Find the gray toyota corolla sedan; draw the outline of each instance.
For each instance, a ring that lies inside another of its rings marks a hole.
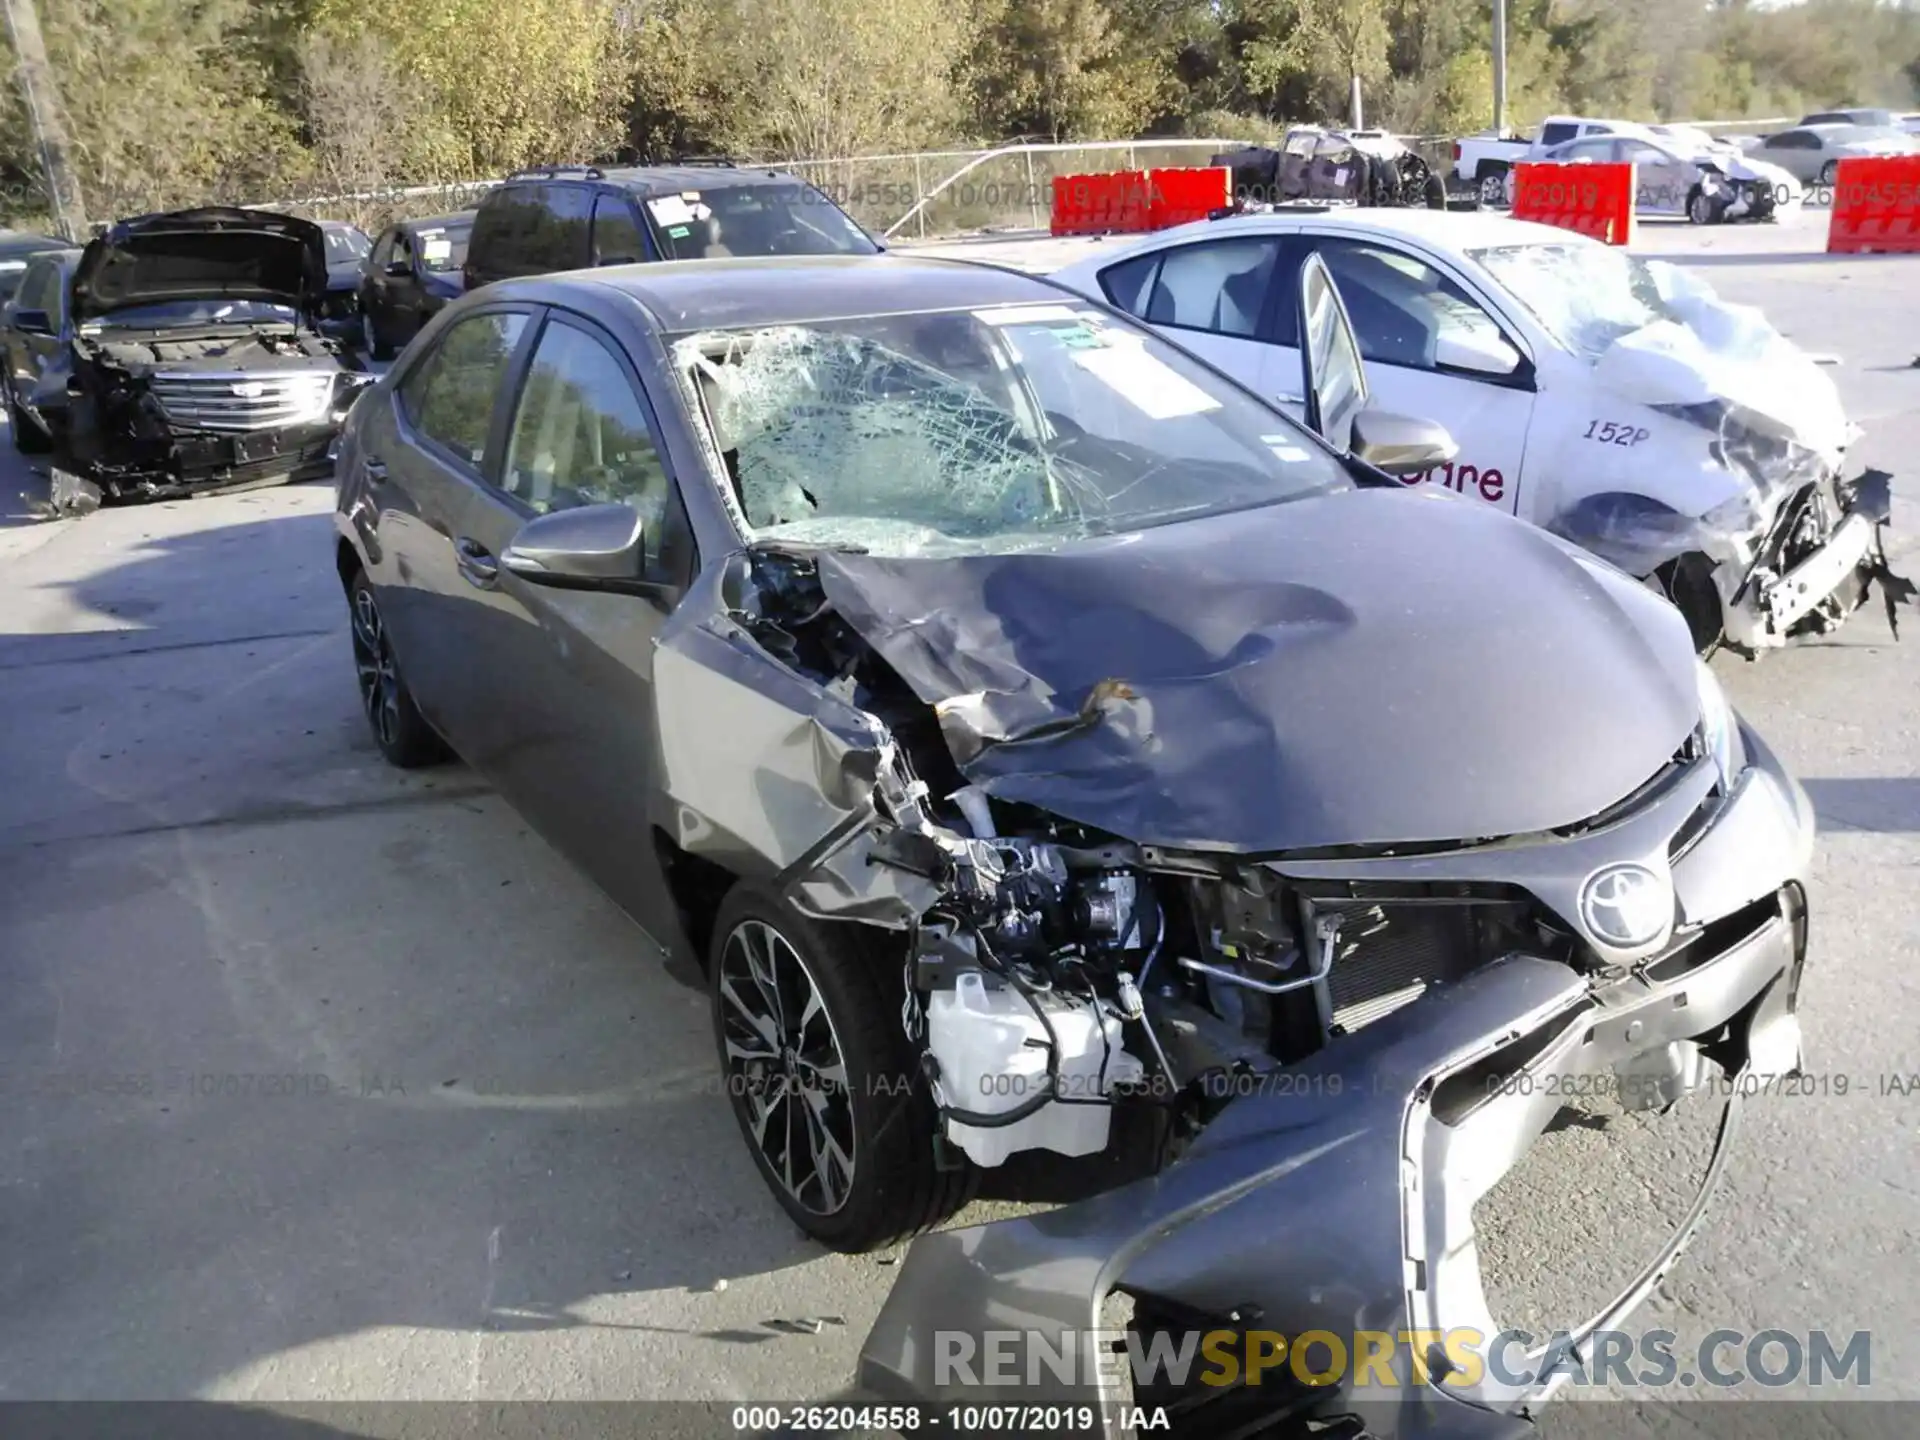
[[[618,267],[488,286],[447,308],[353,409],[339,451],[338,558],[362,695],[380,749],[399,766],[459,754],[662,941],[703,956],[723,1085],[773,1197],[812,1237],[844,1251],[877,1247],[943,1219],[982,1172],[1036,1151],[1110,1167],[1112,1186],[1062,1210],[918,1239],[862,1359],[870,1389],[922,1397],[1101,1403],[1115,1383],[1083,1365],[1020,1367],[1012,1387],[948,1365],[953,1343],[1007,1329],[1070,1350],[1124,1296],[1134,1331],[1496,1331],[1476,1260],[1472,1207],[1521,1160],[1569,1095],[1605,1088],[1631,1109],[1725,1102],[1720,1143],[1683,1225],[1575,1340],[1621,1319],[1658,1281],[1698,1224],[1747,1082],[1797,1070],[1812,817],[1802,790],[1727,703],[1674,608],[1598,560],[1510,517],[1392,481],[1453,453],[1440,427],[1374,408],[1336,289],[1314,261],[1287,302],[1299,319],[1310,431],[1122,315],[1023,274],[898,255]],[[1496,1372],[1413,1362],[1392,1358],[1399,1395],[1374,1434],[1484,1433],[1545,1389],[1511,1352]],[[1250,1402],[1318,1416],[1358,1402],[1339,1384],[1261,1390]]]

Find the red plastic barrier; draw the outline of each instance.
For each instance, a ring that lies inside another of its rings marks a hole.
[[[1920,156],[1844,158],[1838,163],[1826,248],[1828,253],[1920,253]]]
[[[1136,232],[1148,229],[1149,195],[1148,175],[1143,170],[1059,176],[1054,177],[1050,230],[1053,235],[1089,235]]]
[[[1512,218],[1549,224],[1621,246],[1633,243],[1635,186],[1634,167],[1631,163],[1559,163],[1521,162],[1514,167],[1515,185]]]
[[[1147,174],[1149,197],[1148,229],[1158,230],[1207,218],[1211,212],[1227,207],[1231,202],[1232,171],[1225,167],[1151,169]]]

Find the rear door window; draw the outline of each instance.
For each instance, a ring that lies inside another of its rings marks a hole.
[[[547,193],[557,187],[535,184],[513,184],[500,187],[486,198],[475,221],[470,258],[479,284],[502,278],[539,273],[552,267],[543,262],[543,251],[552,248],[546,237],[550,226]]]
[[[541,269],[553,271],[583,268],[591,263],[590,241],[594,192],[584,185],[562,184],[549,187],[547,224],[540,249]]]
[[[645,251],[630,201],[624,196],[602,193],[595,201],[593,223],[593,264],[598,265],[633,263],[645,259]]]
[[[1180,247],[1167,253],[1147,295],[1144,317],[1151,324],[1203,330],[1230,337],[1255,338],[1281,244],[1280,236],[1249,236]]]
[[[401,410],[412,427],[463,466],[478,473],[484,465],[487,440],[500,390],[529,317],[520,312],[491,312],[466,317],[446,329],[438,345],[402,381],[398,391]]]

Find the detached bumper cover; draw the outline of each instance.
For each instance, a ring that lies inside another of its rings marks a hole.
[[[955,1383],[950,1359],[969,1336],[979,1357],[993,1335],[1014,1332],[1080,1354],[1100,1327],[1103,1301],[1118,1289],[1159,1314],[1212,1317],[1205,1329],[1241,1315],[1279,1334],[1476,1330],[1488,1340],[1498,1332],[1480,1286],[1470,1209],[1528,1150],[1561,1104],[1543,1085],[1505,1084],[1506,1077],[1577,1075],[1622,1067],[1677,1042],[1701,1039],[1731,1072],[1791,1073],[1801,1062],[1796,1000],[1806,938],[1800,886],[1811,849],[1812,817],[1805,795],[1756,736],[1747,735],[1752,764],[1710,825],[1682,847],[1671,868],[1683,914],[1713,918],[1690,946],[1603,983],[1556,962],[1516,954],[1441,989],[1293,1067],[1284,1093],[1249,1095],[1230,1104],[1179,1162],[1154,1178],[1051,1213],[925,1237],[914,1245],[861,1355],[860,1389],[879,1396],[946,1404],[1100,1405],[1108,1416],[1129,1397],[1107,1372],[1077,1366],[1069,1379],[1022,1357],[1016,1384]],[[1418,1373],[1404,1344],[1392,1352],[1393,1384],[1301,1386],[1290,1382],[1204,1394],[1173,1433],[1213,1435],[1230,1407],[1237,1426],[1264,1414],[1267,1423],[1348,1417],[1376,1437],[1503,1436],[1526,1430],[1519,1407],[1544,1398],[1552,1386],[1459,1385]],[[1739,1105],[1737,1086],[1706,1181],[1688,1216],[1627,1290],[1574,1337],[1617,1325],[1667,1273],[1702,1221]],[[1525,1367],[1503,1354],[1502,1375]]]

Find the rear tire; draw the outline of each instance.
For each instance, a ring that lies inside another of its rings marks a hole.
[[[1481,169],[1477,180],[1480,202],[1483,208],[1503,208],[1507,205],[1506,188],[1508,170],[1505,165]]]
[[[450,752],[420,713],[398,669],[373,587],[363,570],[356,570],[348,586],[351,640],[362,706],[378,748],[389,763],[400,769],[421,768],[447,759]]]
[[[1818,184],[1825,187],[1831,187],[1837,182],[1837,161],[1827,161],[1819,172]]]
[[[715,920],[708,967],[710,1001],[725,1088],[749,1151],[775,1199],[807,1236],[836,1251],[858,1253],[887,1246],[940,1223],[970,1198],[977,1173],[957,1154],[949,1170],[937,1165],[938,1112],[901,1024],[902,960],[886,933],[853,923],[812,921],[767,889],[743,881],[728,891]]]

